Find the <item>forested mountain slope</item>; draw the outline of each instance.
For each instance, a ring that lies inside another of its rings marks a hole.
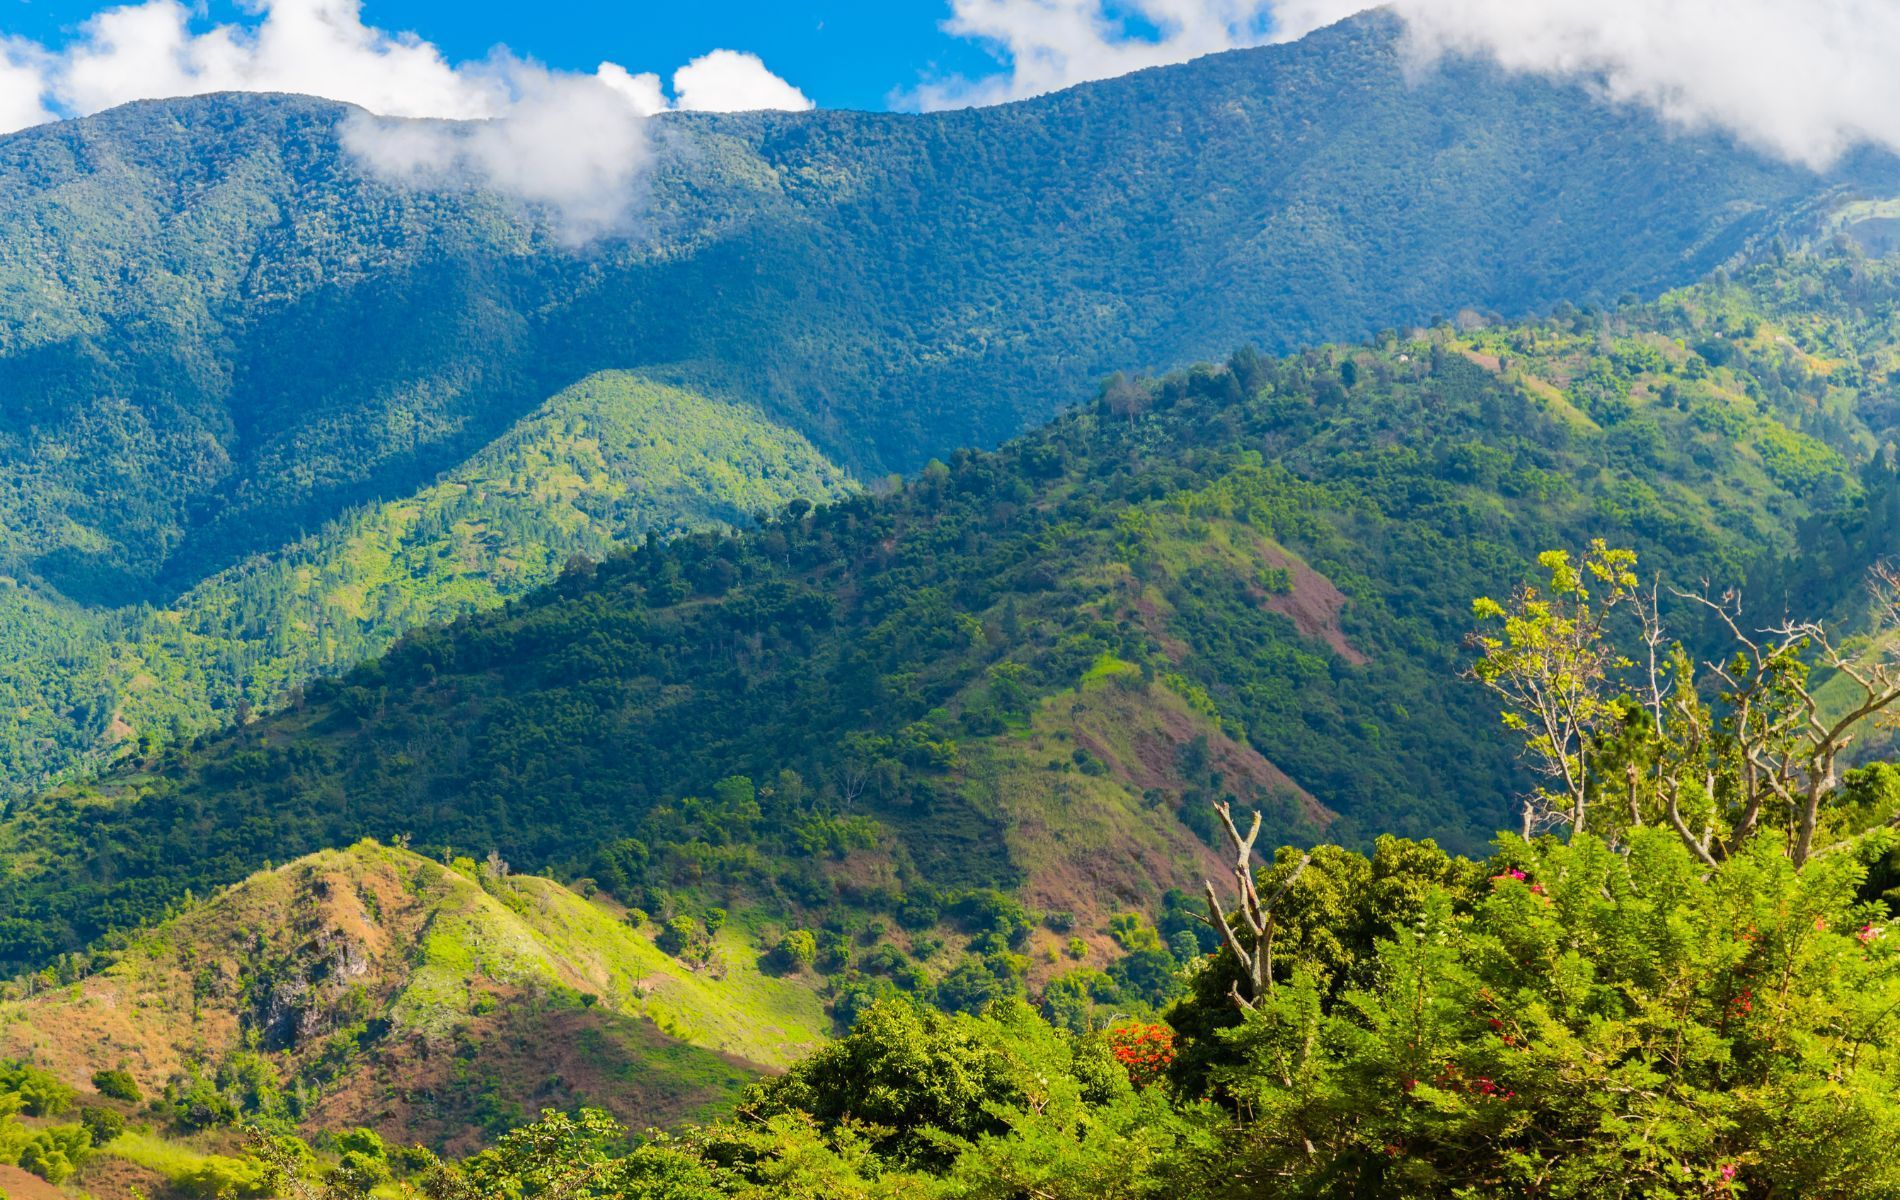
[[[1082,398],[1109,369],[1180,364],[1252,343],[1274,352],[1473,309],[1521,312],[1687,282],[1750,245],[1810,230],[1853,197],[1900,193],[1894,164],[1870,157],[1824,178],[1599,102],[1581,90],[1459,59],[1420,73],[1407,65],[1396,20],[1374,13],[1283,46],[1226,54],[1001,107],[927,115],[845,113],[668,115],[656,123],[657,156],[633,232],[577,248],[500,198],[450,187],[414,190],[372,179],[339,145],[346,108],[306,97],[230,95],[145,103],[0,139],[0,550],[0,572],[24,585],[0,612],[0,643],[73,663],[9,681],[12,728],[0,734],[0,783],[35,778],[120,739],[172,735],[172,721],[123,680],[183,678],[182,729],[232,716],[236,697],[275,706],[312,663],[239,662],[220,644],[251,639],[243,619],[291,624],[298,614],[240,605],[171,673],[141,670],[136,646],[115,672],[91,665],[128,625],[154,637],[146,614],[101,615],[126,604],[191,609],[193,588],[256,573],[252,555],[299,561],[311,532],[430,489],[563,390],[601,371],[640,368],[725,403],[746,403],[864,478],[1016,434]],[[366,617],[365,651],[432,613],[429,578],[395,574],[390,609]],[[690,522],[691,513],[658,513],[660,527]],[[542,521],[532,496],[511,510]]]
[[[601,372],[558,393],[443,478],[409,496],[355,508],[284,548],[250,557],[205,579],[165,604],[99,612],[9,582],[0,591],[0,639],[11,652],[0,659],[0,780],[18,785],[105,750],[123,752],[181,739],[282,704],[306,678],[341,671],[384,650],[403,629],[490,607],[551,581],[572,555],[603,556],[625,541],[714,526],[733,527],[793,499],[843,496],[847,477],[801,437],[746,409],[625,372]]]
[[[1254,354],[1141,383],[1118,379],[1098,403],[991,453],[959,452],[893,495],[789,507],[762,530],[650,543],[564,575],[555,587],[501,611],[413,634],[382,659],[307,692],[293,709],[183,752],[172,748],[104,782],[16,803],[0,832],[12,871],[0,883],[0,960],[34,962],[161,911],[172,896],[242,877],[261,860],[376,836],[500,853],[525,867],[591,875],[617,895],[660,913],[687,895],[765,911],[904,910],[973,887],[1014,889],[1034,905],[1093,913],[1158,904],[1207,870],[1208,800],[1228,795],[1267,812],[1272,839],[1359,842],[1384,829],[1483,845],[1523,783],[1490,704],[1460,678],[1471,597],[1502,589],[1538,550],[1606,536],[1677,581],[1743,580],[1777,606],[1800,580],[1805,608],[1852,612],[1860,568],[1895,544],[1895,267],[1853,258],[1796,258],[1611,312],[1561,311],[1547,321],[1425,333],[1271,359]]]
[[[336,142],[343,107],[310,99],[234,95],[144,103],[0,141],[4,378],[9,552],[80,599],[141,594],[155,581],[192,582],[244,550],[271,548],[365,496],[406,492],[498,434],[541,400],[595,370],[661,363],[698,371],[805,431],[850,466],[914,467],[935,452],[998,440],[1046,417],[1106,369],[1208,356],[1245,341],[1280,350],[1472,307],[1514,310],[1692,279],[1832,182],[1592,101],[1581,91],[1459,60],[1408,80],[1395,21],[1372,15],[1285,46],[1216,57],[998,108],[923,116],[835,113],[668,117],[643,231],[571,252],[491,195],[400,189],[368,179]]]

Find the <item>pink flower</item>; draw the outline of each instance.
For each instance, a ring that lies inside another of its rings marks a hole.
[[[1732,1182],[1737,1174],[1737,1168],[1735,1164],[1731,1163],[1724,1163],[1719,1169],[1720,1176],[1724,1182]]]
[[[1859,941],[1864,945],[1870,944],[1874,940],[1882,936],[1884,930],[1869,923],[1862,927],[1856,935]]]
[[[1817,931],[1824,931],[1828,926],[1827,920],[1823,917],[1816,917],[1813,928]]]

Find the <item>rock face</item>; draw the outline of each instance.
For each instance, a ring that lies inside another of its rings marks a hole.
[[[295,1051],[361,1017],[365,1003],[352,1003],[355,985],[369,975],[370,959],[363,945],[339,928],[322,929],[291,958],[280,963],[269,974],[255,979],[252,1023],[266,1049]]]

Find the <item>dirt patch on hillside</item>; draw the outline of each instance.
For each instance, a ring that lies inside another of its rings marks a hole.
[[[447,1043],[416,1037],[386,1046],[319,1100],[306,1123],[314,1127],[367,1126],[398,1142],[418,1142],[456,1155],[473,1151],[488,1139],[482,1125],[530,1120],[543,1109],[570,1111],[582,1106],[606,1109],[631,1130],[673,1126],[724,1105],[744,1082],[770,1072],[765,1067],[673,1041],[644,1020],[597,1008],[569,1009],[518,989],[494,992],[498,1007],[466,1025]]]
[[[1171,662],[1178,664],[1186,660],[1191,650],[1188,644],[1169,630],[1159,602],[1148,589],[1136,587],[1129,602],[1127,610],[1156,642]]]
[[[170,1198],[165,1178],[161,1173],[108,1154],[97,1154],[92,1157],[69,1184],[81,1195],[96,1197],[100,1200],[126,1200],[140,1194],[150,1197]],[[34,1194],[13,1190],[4,1180],[0,1180],[0,1189],[15,1200],[32,1200]],[[48,1197],[56,1196],[63,1200],[71,1200],[71,1194],[55,1190],[47,1193]]]
[[[1502,365],[1499,357],[1470,349],[1466,349],[1461,352],[1465,358],[1476,365],[1494,374],[1502,373]]]
[[[1349,663],[1364,666],[1370,659],[1346,638],[1338,618],[1350,599],[1328,578],[1264,539],[1256,539],[1255,552],[1268,566],[1287,570],[1290,581],[1289,591],[1269,594],[1264,588],[1252,588],[1253,597],[1268,609],[1288,617],[1303,636],[1321,641]]]
[[[1008,747],[1014,764],[995,786],[1006,821],[1012,861],[1024,871],[1023,896],[1033,907],[1074,912],[1083,931],[1115,911],[1152,906],[1168,888],[1198,889],[1202,880],[1223,876],[1228,865],[1176,816],[1190,783],[1182,774],[1187,748],[1205,739],[1201,769],[1223,775],[1222,790],[1234,792],[1246,804],[1296,815],[1290,822],[1324,829],[1334,815],[1264,756],[1227,736],[1213,720],[1190,710],[1181,698],[1159,684],[1111,683],[1055,698],[1041,711],[1035,737]]]
[[[0,1164],[0,1194],[11,1200],[71,1200],[57,1188],[36,1176],[16,1166]]]
[[[1182,750],[1205,732],[1207,737],[1209,766],[1223,775],[1237,795],[1282,795],[1296,799],[1308,820],[1324,828],[1336,815],[1269,760],[1250,747],[1232,739],[1216,726],[1196,722],[1188,712],[1157,706],[1155,728],[1136,731],[1132,738],[1138,761],[1130,768],[1130,779],[1143,789],[1165,789],[1179,787]]]

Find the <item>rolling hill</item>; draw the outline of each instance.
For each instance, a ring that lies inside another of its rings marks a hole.
[[[15,642],[0,669],[0,778],[27,782],[111,752],[180,741],[283,703],[307,679],[340,671],[385,649],[402,630],[498,605],[552,580],[573,555],[600,557],[622,543],[709,527],[734,527],[796,498],[838,498],[849,488],[845,475],[802,438],[745,409],[625,372],[600,372],[555,395],[439,481],[400,499],[358,506],[299,540],[211,575],[163,605],[94,611],[14,583],[0,591],[0,635]]]
[[[724,937],[710,966],[694,970],[653,946],[654,929],[630,926],[623,912],[496,864],[444,866],[394,847],[363,843],[262,872],[142,935],[112,967],[76,986],[0,1003],[0,1059],[27,1059],[83,1093],[97,1072],[123,1070],[137,1093],[169,1107],[186,1130],[218,1128],[227,1109],[306,1130],[373,1126],[392,1139],[467,1149],[547,1107],[602,1106],[639,1128],[722,1110],[744,1084],[818,1046],[830,1030],[811,975],[764,976],[734,930]],[[135,1137],[88,1173],[112,1174],[118,1195],[141,1170],[148,1190],[201,1160]]]

